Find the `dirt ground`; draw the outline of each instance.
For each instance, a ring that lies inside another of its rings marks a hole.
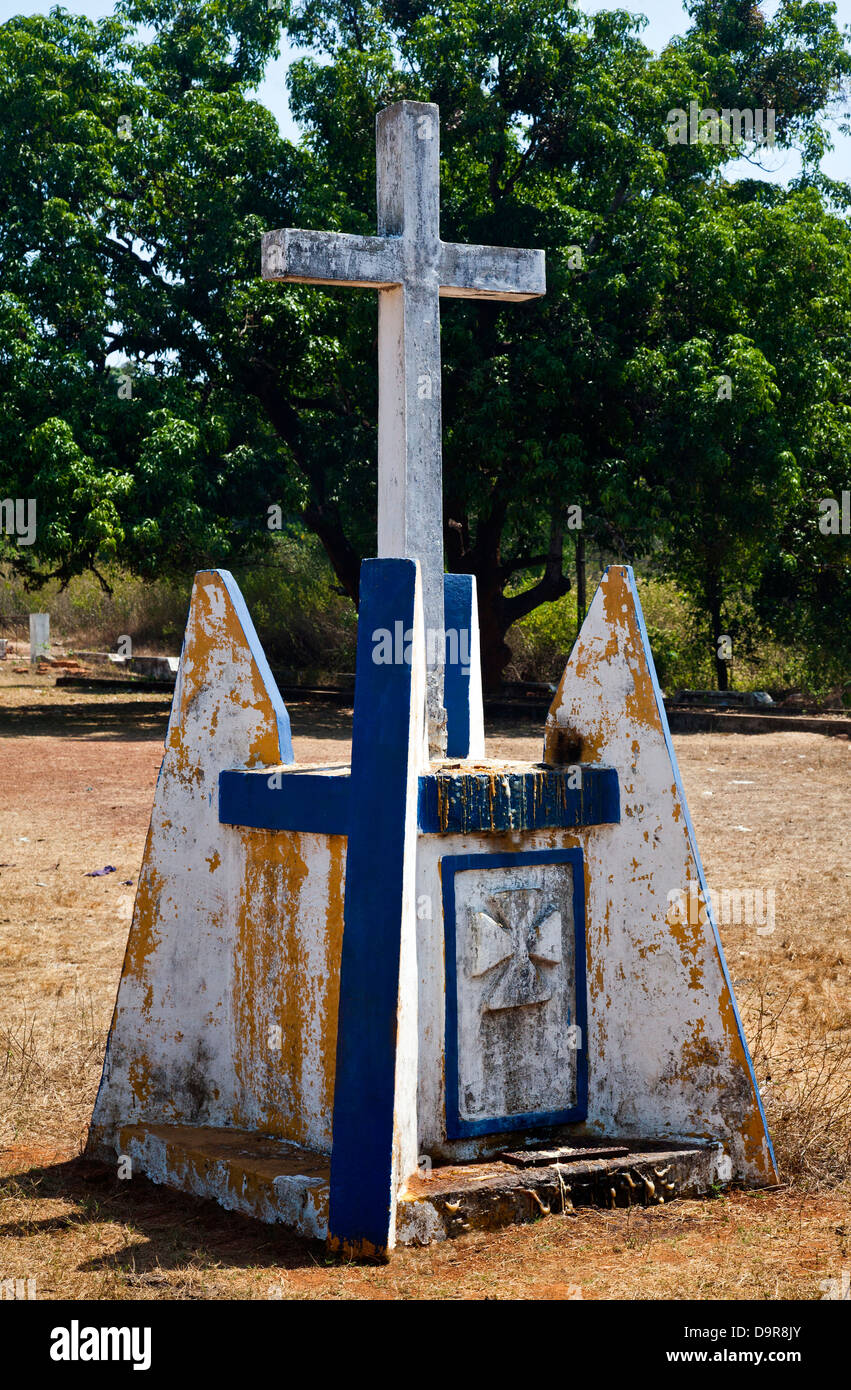
[[[133,902],[169,703],[160,695],[97,695],[54,688],[53,681],[1,672],[0,686],[0,1278],[36,1278],[39,1298],[466,1298],[597,1299],[719,1298],[818,1299],[851,1263],[851,929],[848,824],[851,747],[847,739],[795,733],[682,735],[674,739],[710,887],[775,890],[775,930],[760,935],[754,924],[721,924],[722,936],[785,1173],[779,1189],[628,1211],[585,1211],[396,1255],[389,1267],[368,1267],[331,1261],[322,1248],[136,1179],[131,1185],[77,1161],[94,1098]],[[291,704],[296,757],[302,762],[339,761],[348,757],[351,711]],[[488,756],[538,758],[540,728],[499,722],[489,728]],[[110,864],[114,874],[86,876]]]

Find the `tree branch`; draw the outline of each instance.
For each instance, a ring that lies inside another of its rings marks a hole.
[[[570,578],[563,572],[563,531],[561,515],[556,515],[551,519],[549,547],[544,575],[535,586],[518,594],[504,597],[504,614],[507,621],[507,626],[525,616],[541,603],[554,600],[564,596],[571,588]]]

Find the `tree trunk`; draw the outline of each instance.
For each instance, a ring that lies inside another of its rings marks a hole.
[[[726,661],[716,655],[716,664],[717,686],[719,692],[726,692],[729,688],[729,680],[728,665]]]
[[[575,545],[576,574],[577,578],[577,637],[582,626],[587,611],[586,580],[586,556],[584,536],[581,529],[577,531]]]
[[[502,682],[504,669],[511,656],[511,652],[505,640],[506,627],[503,614],[503,597],[498,579],[488,584],[487,578],[477,574],[476,579],[477,585],[482,677],[483,688],[487,691],[498,690]]]
[[[719,653],[720,639],[723,634],[722,622],[720,587],[713,587],[709,600],[709,604],[713,639],[717,686],[719,691],[724,692],[729,689],[729,670],[728,663]]]

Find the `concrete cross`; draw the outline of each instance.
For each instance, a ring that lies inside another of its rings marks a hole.
[[[445,712],[443,708],[443,535],[441,457],[441,389],[439,297],[524,300],[545,294],[544,251],[443,243],[439,234],[439,108],[432,104],[404,100],[378,113],[376,124],[378,237],[290,229],[276,230],[262,236],[262,277],[293,282],[370,288],[379,291],[378,557],[417,558],[421,566],[428,661],[427,691],[430,754],[439,758],[445,751]]]
[[[537,967],[552,967],[562,962],[562,921],[560,913],[552,902],[541,901],[541,890],[514,888],[493,894],[493,913],[479,910],[471,913],[470,942],[472,949],[471,975],[475,978],[488,974],[496,968],[510,962],[493,980],[483,1002],[482,1012],[494,1012],[546,1002],[553,996],[548,976]]]

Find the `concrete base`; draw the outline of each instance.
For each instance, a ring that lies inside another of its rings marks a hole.
[[[266,1223],[283,1223],[307,1237],[324,1239],[327,1233],[330,1159],[282,1140],[247,1131],[146,1124],[122,1126],[116,1137],[118,1155],[132,1159],[132,1172],[166,1186],[216,1201],[225,1209],[242,1213]]]
[[[490,1230],[567,1212],[581,1206],[618,1207],[659,1205],[679,1197],[701,1196],[730,1182],[731,1164],[720,1145],[677,1145],[647,1141],[621,1140],[629,1152],[623,1156],[593,1159],[583,1157],[581,1148],[571,1158],[539,1167],[521,1168],[504,1161],[435,1168],[428,1178],[414,1177],[400,1198],[397,1213],[397,1240],[403,1244],[427,1244],[478,1230]]]
[[[480,1230],[490,1230],[588,1206],[648,1206],[705,1194],[729,1183],[731,1166],[720,1145],[631,1140],[594,1141],[591,1152],[618,1149],[616,1157],[588,1157],[584,1146],[561,1150],[558,1161],[552,1162],[552,1149],[541,1150],[542,1165],[519,1165],[515,1153],[510,1160],[434,1167],[428,1177],[412,1177],[398,1200],[397,1243],[423,1245]],[[120,1155],[131,1158],[134,1173],[175,1189],[217,1201],[220,1205],[270,1224],[283,1224],[312,1239],[327,1238],[330,1161],[328,1156],[301,1149],[291,1143],[246,1131],[139,1124],[123,1127],[118,1135]]]

